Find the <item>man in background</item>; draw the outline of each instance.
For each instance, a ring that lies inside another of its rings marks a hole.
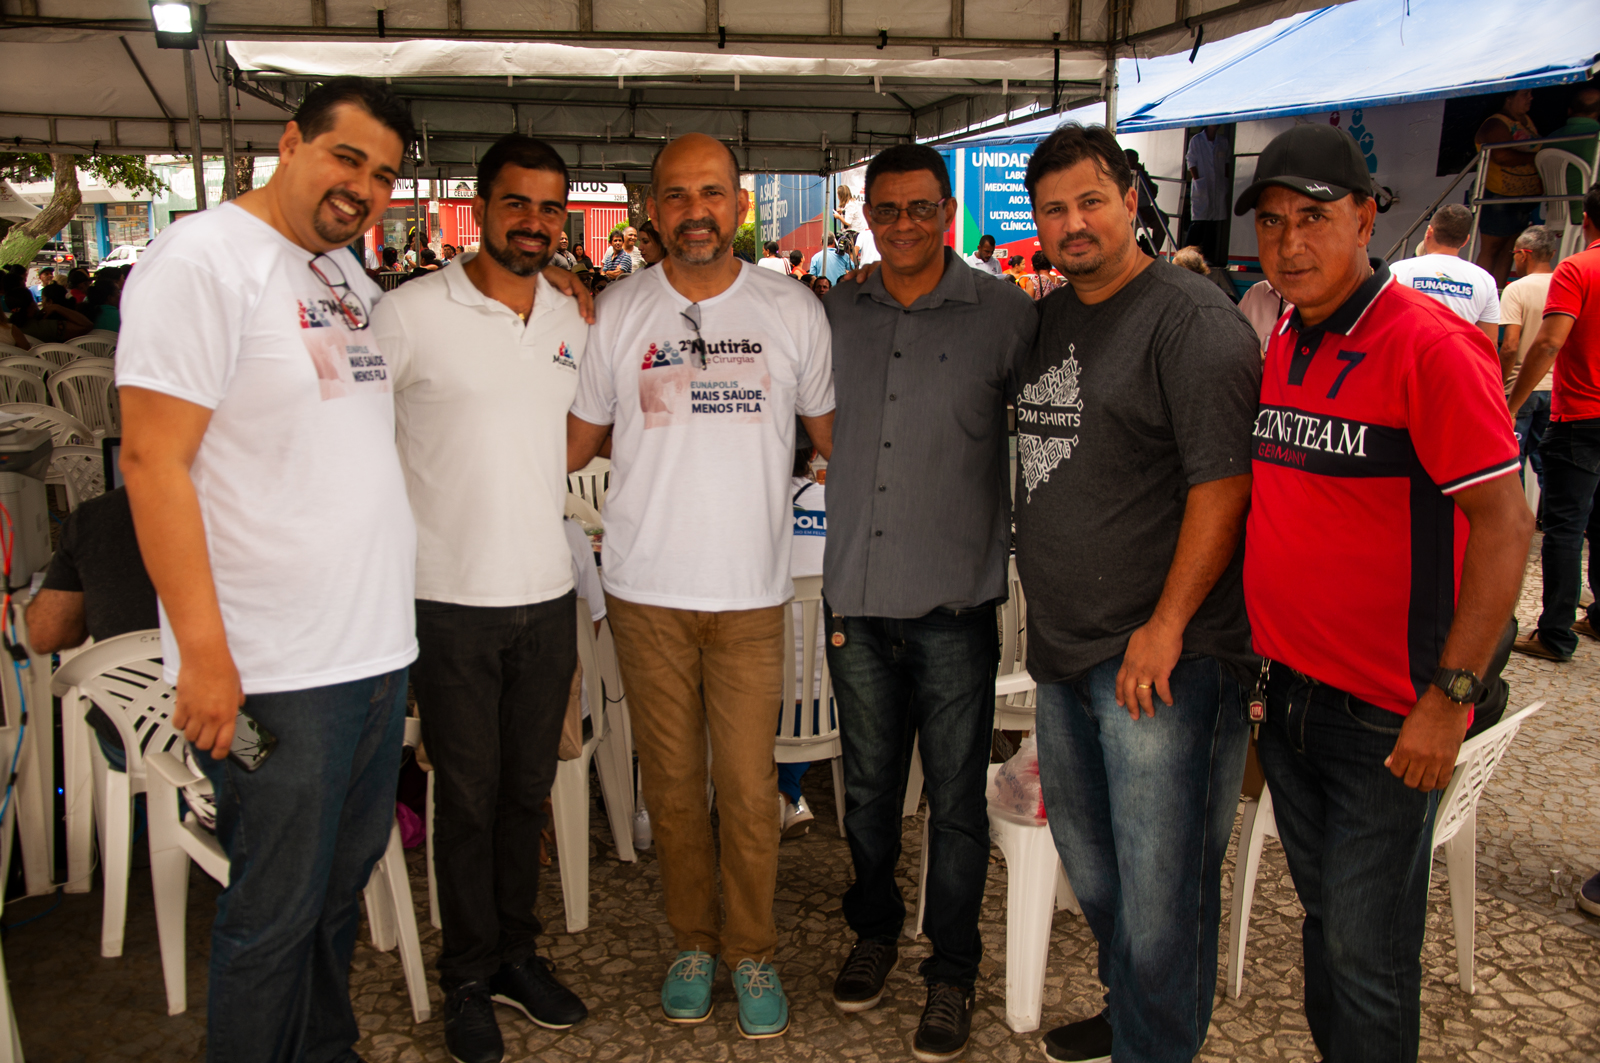
[[[854,267],[851,255],[839,249],[835,235],[829,232],[825,239],[825,246],[814,255],[810,263],[809,272],[813,276],[826,277],[830,284],[837,284],[840,278]]]
[[[1190,226],[1183,243],[1199,246],[1208,264],[1225,265],[1220,259],[1223,235],[1229,219],[1228,202],[1232,186],[1232,151],[1228,136],[1222,134],[1218,125],[1209,125],[1189,140],[1185,155],[1186,174],[1190,181]]]
[[[966,256],[965,261],[972,267],[989,273],[995,276],[1000,276],[1004,271],[1004,264],[995,256],[996,240],[992,235],[984,234],[980,238],[974,253],[970,256]]]
[[[1545,490],[1542,499],[1542,543],[1543,603],[1536,631],[1515,646],[1517,652],[1559,661],[1570,660],[1582,636],[1600,638],[1600,605],[1590,604],[1583,619],[1573,622],[1579,600],[1581,552],[1586,538],[1591,542],[1589,581],[1591,591],[1600,589],[1596,550],[1599,527],[1594,525],[1596,494],[1600,487],[1600,184],[1585,194],[1582,235],[1586,249],[1563,260],[1553,272],[1537,335],[1525,357],[1508,403],[1515,417],[1553,365],[1550,424],[1541,445]]]
[[[647,265],[642,251],[638,245],[638,230],[630,225],[623,229],[624,247],[633,261],[633,268],[635,272]]]
[[[1495,280],[1486,270],[1461,258],[1459,254],[1471,236],[1473,221],[1471,211],[1458,204],[1449,204],[1440,208],[1430,221],[1423,240],[1423,254],[1394,264],[1389,270],[1396,280],[1442,303],[1464,320],[1479,327],[1493,346],[1499,347],[1500,310]]]
[[[1544,225],[1529,227],[1516,239],[1513,250],[1513,270],[1520,276],[1508,284],[1500,297],[1500,322],[1505,330],[1499,353],[1501,371],[1508,400],[1525,357],[1537,337],[1552,277],[1553,261],[1559,247],[1560,235]],[[1550,422],[1552,375],[1548,372],[1536,384],[1516,416],[1515,429],[1523,462],[1531,462],[1542,492],[1543,486],[1543,463],[1539,445]]]

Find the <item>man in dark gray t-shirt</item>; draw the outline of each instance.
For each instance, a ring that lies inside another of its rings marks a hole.
[[[957,210],[942,157],[927,146],[897,145],[880,152],[866,170],[865,208],[883,264],[865,282],[841,282],[825,300],[832,334],[837,408],[828,476],[829,526],[824,563],[829,667],[838,708],[846,792],[845,826],[856,877],[843,899],[843,914],[858,939],[834,983],[835,1006],[850,1013],[875,1006],[894,963],[907,911],[895,880],[902,834],[901,813],[913,740],[919,739],[930,807],[924,926],[933,948],[919,968],[928,996],[912,1047],[923,1063],[954,1059],[967,1045],[982,945],[978,922],[991,851],[984,794],[992,735],[998,650],[995,604],[1006,597],[1009,525],[1006,405],[1017,362],[1032,346],[1038,318],[1034,303],[1016,287],[968,267],[943,242]]]
[[[1221,867],[1240,790],[1248,731],[1243,686],[1251,681],[1253,665],[1241,583],[1242,529],[1250,494],[1253,425],[1260,391],[1260,350],[1252,328],[1215,285],[1136,249],[1133,230],[1138,204],[1124,154],[1109,131],[1071,124],[1061,127],[1034,152],[1026,176],[1043,249],[1070,283],[1043,301],[1039,341],[1018,371],[1017,559],[1028,603],[1028,669],[1038,684],[1036,732],[1047,815],[1065,869],[1097,941],[1107,1010],[1046,1034],[1046,1056],[1065,1063],[1116,1058],[1188,1063],[1204,1043],[1215,991]]]

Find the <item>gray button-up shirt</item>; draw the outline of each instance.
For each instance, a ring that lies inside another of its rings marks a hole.
[[[1005,597],[1010,525],[1007,401],[1017,364],[1034,342],[1039,318],[1032,300],[1016,286],[973,269],[947,248],[943,275],[935,289],[906,308],[885,291],[879,270],[864,284],[840,283],[824,301],[832,330],[836,407],[832,454],[827,469],[828,527],[824,565],[824,591],[831,609],[841,615],[916,618],[941,607],[966,608]]]

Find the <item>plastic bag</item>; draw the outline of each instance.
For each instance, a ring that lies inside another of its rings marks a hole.
[[[1040,779],[1036,739],[1030,734],[1022,743],[1017,753],[1001,766],[991,782],[987,794],[990,810],[1030,823],[1041,823],[1046,819]]]

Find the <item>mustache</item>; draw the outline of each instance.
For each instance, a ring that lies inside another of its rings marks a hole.
[[[699,219],[690,219],[679,224],[673,231],[674,237],[681,237],[691,229],[707,229],[715,236],[721,236],[721,230],[713,218],[709,217]]]
[[[1086,240],[1092,243],[1096,246],[1100,246],[1101,242],[1097,236],[1088,230],[1067,234],[1058,240],[1057,248],[1064,247],[1069,243],[1079,240]]]
[[[547,248],[550,244],[549,238],[544,234],[525,229],[510,230],[504,235],[507,241],[514,239],[526,239],[540,242]]]

